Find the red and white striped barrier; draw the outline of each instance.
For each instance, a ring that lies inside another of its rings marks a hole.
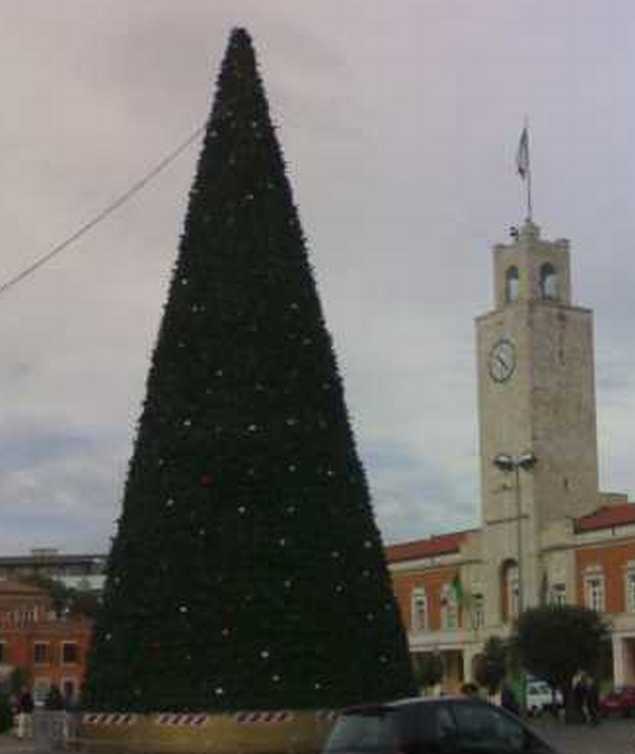
[[[177,727],[202,727],[207,721],[209,716],[205,714],[171,713],[161,713],[154,720],[156,724]]]
[[[293,712],[286,710],[278,710],[274,711],[241,711],[234,714],[232,719],[239,724],[276,724],[290,722],[295,718]],[[210,715],[205,713],[161,713],[153,716],[153,722],[158,725],[174,727],[192,727],[199,728],[208,722]],[[129,713],[84,713],[82,720],[84,724],[93,725],[129,726],[137,723],[138,715]],[[314,718],[319,721],[330,721],[335,719],[338,713],[334,710],[317,710]]]
[[[235,714],[234,719],[237,723],[242,724],[265,723],[279,723],[291,721],[294,717],[292,713],[288,711],[257,711],[253,712],[243,711]]]
[[[125,713],[85,713],[82,718],[82,722],[91,725],[113,725],[117,726],[132,725],[136,722],[137,716],[133,714]]]

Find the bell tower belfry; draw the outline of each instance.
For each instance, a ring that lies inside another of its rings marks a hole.
[[[528,220],[510,244],[499,244],[493,248],[495,308],[476,319],[477,343],[479,427],[480,431],[482,521],[486,551],[501,558],[517,556],[518,521],[521,517],[523,580],[527,583],[525,607],[538,602],[537,565],[540,531],[554,520],[584,515],[598,508],[598,473],[592,325],[592,311],[571,305],[569,242],[565,240],[547,241],[540,238],[540,228]],[[495,466],[494,459],[502,453],[513,458],[529,453],[536,459],[530,471],[519,471],[515,479]]]

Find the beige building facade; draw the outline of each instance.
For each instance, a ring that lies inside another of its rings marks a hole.
[[[474,661],[489,635],[508,636],[515,617],[521,609],[549,602],[585,604],[610,615],[614,626],[612,672],[615,683],[635,682],[635,507],[622,495],[599,493],[592,311],[573,304],[568,240],[544,241],[536,224],[527,221],[510,243],[493,248],[494,309],[476,318],[478,399],[481,485],[481,529],[395,545],[387,548],[388,561],[413,653],[441,652],[445,661],[447,685],[451,688],[472,677]]]

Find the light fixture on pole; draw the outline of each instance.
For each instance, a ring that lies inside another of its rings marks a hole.
[[[524,600],[522,566],[522,514],[520,476],[520,469],[527,471],[531,470],[537,462],[536,456],[531,452],[526,452],[516,456],[505,453],[501,453],[495,456],[493,463],[500,470],[507,473],[514,472],[515,484],[514,483],[517,526],[517,565],[518,587],[518,613],[520,614],[524,608]]]
[[[514,472],[515,485],[515,501],[517,525],[517,545],[518,615],[520,616],[524,608],[523,574],[522,565],[523,552],[522,547],[522,508],[520,480],[520,470],[529,471],[537,464],[537,457],[531,452],[526,452],[516,456],[504,453],[498,454],[493,461],[494,465],[500,470],[506,473]],[[525,672],[521,670],[521,712],[526,712],[526,677]]]

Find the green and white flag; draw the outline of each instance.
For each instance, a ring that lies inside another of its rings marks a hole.
[[[457,574],[451,583],[451,589],[454,597],[454,601],[459,605],[465,605],[468,601],[467,599],[468,595],[464,591],[459,575]]]

